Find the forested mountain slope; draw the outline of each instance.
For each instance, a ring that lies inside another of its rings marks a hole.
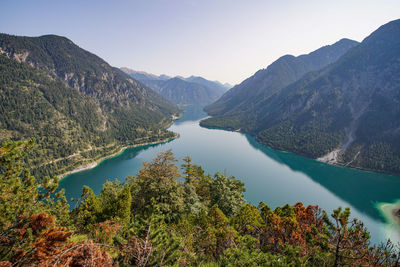
[[[333,152],[321,160],[353,167],[386,172],[399,175],[400,169],[400,20],[396,20],[382,26],[368,37],[359,45],[350,50],[335,63],[319,71],[309,73],[300,79],[259,102],[256,106],[260,108],[254,115],[254,124],[242,126],[254,132],[258,141],[271,147],[294,152],[310,157],[316,158],[321,157],[328,153]],[[202,124],[211,126],[219,124],[209,120]],[[240,122],[237,127],[241,127]]]
[[[177,107],[118,69],[112,67],[98,57],[78,47],[66,38],[52,35],[37,37],[20,37],[0,34],[0,90],[1,106],[0,113],[1,141],[8,138],[17,139],[35,137],[38,141],[37,157],[31,162],[38,174],[59,174],[104,156],[118,151],[121,147],[169,138],[174,134],[163,129],[171,122],[171,116],[179,112]]]

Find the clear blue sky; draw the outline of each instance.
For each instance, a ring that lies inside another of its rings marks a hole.
[[[332,1],[310,0],[196,0],[92,0],[1,0],[0,32],[18,35],[37,36],[51,33],[66,36],[81,47],[98,55],[114,66],[119,67],[123,66],[156,74],[179,75],[185,76],[198,75],[210,79],[235,84],[250,76],[259,69],[264,68],[282,55],[287,54],[299,55],[310,52],[324,45],[333,43],[344,37],[360,41],[381,25],[395,19],[400,18],[400,0],[338,0]]]

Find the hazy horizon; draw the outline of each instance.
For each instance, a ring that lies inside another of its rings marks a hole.
[[[299,1],[250,1],[229,0],[213,1],[209,0],[199,1],[157,0],[143,1],[132,1],[122,0],[110,2],[104,0],[98,1],[74,1],[62,2],[46,0],[32,1],[15,1],[5,0],[2,4],[3,14],[0,20],[0,32],[17,35],[34,36],[53,34],[65,36],[81,47],[99,56],[115,67],[125,67],[158,75],[179,76],[187,77],[192,75],[235,85],[252,75],[258,70],[264,68],[281,56],[288,54],[295,55],[306,54],[322,46],[332,44],[343,38],[361,41],[380,26],[388,22],[399,18],[400,10],[400,1],[388,0],[381,1],[361,0],[350,1],[341,0],[329,3],[314,0],[305,2]]]

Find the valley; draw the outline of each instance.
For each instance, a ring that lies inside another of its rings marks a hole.
[[[372,2],[358,4],[321,2],[307,3],[259,1],[254,2],[192,1],[126,1],[105,5],[105,1],[63,4],[25,1],[22,6],[8,0],[0,25],[0,266],[265,266],[400,266],[400,34],[399,3],[385,5]]]

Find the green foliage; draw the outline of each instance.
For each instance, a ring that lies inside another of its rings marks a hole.
[[[185,183],[179,181],[180,175],[171,151],[160,153],[151,163],[146,163],[136,178],[130,176],[125,183],[107,181],[97,197],[89,187],[83,187],[81,202],[74,210],[69,210],[62,195],[56,196],[52,193],[57,187],[57,180],[43,178],[42,188],[38,187],[35,180],[24,166],[23,158],[34,145],[32,141],[6,142],[0,148],[0,209],[3,215],[0,221],[0,264],[7,266],[14,265],[51,265],[63,258],[63,263],[71,262],[75,259],[98,261],[98,265],[117,263],[123,266],[311,266],[396,266],[400,260],[400,251],[391,242],[375,247],[370,246],[368,233],[361,222],[356,219],[350,220],[350,209],[333,210],[332,221],[315,206],[304,207],[300,202],[292,206],[286,205],[272,210],[263,202],[257,208],[243,201],[243,184],[236,180],[217,173],[214,180],[208,176],[187,157],[184,165]],[[207,194],[211,195],[211,204],[218,200],[229,213],[224,212],[217,204],[209,205]],[[84,252],[78,249],[89,244],[96,245],[97,249]],[[204,193],[203,200],[197,194],[197,190]],[[75,231],[67,231],[65,227]]]
[[[233,224],[235,225],[235,229],[241,234],[244,235],[248,235],[257,236],[260,231],[261,227],[265,224],[262,218],[258,209],[254,206],[250,204],[246,204],[240,211],[233,219]]]
[[[333,244],[331,249],[334,254],[335,261],[334,262],[334,266],[340,266],[355,263],[363,258],[369,253],[369,241],[370,235],[362,223],[355,218],[350,222],[350,208],[346,208],[342,211],[341,206],[337,209],[335,209],[331,215],[333,222],[329,220],[328,216],[324,213],[324,219],[328,229],[330,238]]]
[[[77,223],[83,230],[87,230],[100,221],[100,217],[103,210],[103,208],[99,199],[94,193],[92,189],[86,186],[84,186],[82,190],[82,201],[79,207],[76,212],[77,213],[76,218]]]
[[[122,147],[143,143],[160,141],[174,137],[173,133],[164,129],[170,122],[171,115],[178,112],[177,107],[170,103],[117,69],[113,68],[101,59],[75,45],[68,39],[56,36],[46,36],[31,38],[0,34],[0,47],[4,52],[0,57],[0,142],[10,139],[17,140],[35,137],[37,141],[37,148],[34,152],[34,157],[29,158],[32,173],[39,178],[61,174],[119,151]],[[13,60],[21,55],[26,55],[23,60]]]
[[[338,131],[332,131],[328,126],[330,125],[323,125],[313,122],[309,124],[304,124],[299,127],[294,126],[291,122],[284,122],[270,128],[270,129],[262,131],[257,135],[256,140],[262,144],[278,149],[286,151],[292,151],[298,154],[314,158],[322,156],[337,148],[345,137],[344,132]]]
[[[117,220],[117,222],[125,223],[129,222],[131,213],[131,205],[132,197],[130,191],[130,187],[129,185],[125,185],[121,192],[117,197],[115,201],[116,202],[114,206],[115,208],[115,217]]]
[[[62,231],[65,228],[54,228],[56,219],[58,224],[71,227],[69,217],[69,208],[62,191],[55,195],[53,195],[58,185],[58,181],[47,177],[43,179],[41,188],[25,166],[23,159],[33,147],[36,140],[32,139],[28,141],[7,141],[1,144],[0,149],[0,210],[1,214],[0,219],[0,261],[13,259],[21,265],[28,264],[33,260],[32,255],[37,252],[38,248],[46,243],[49,237],[48,234],[60,234],[57,239],[64,242],[71,234]],[[56,245],[57,241],[55,239],[53,245]],[[25,255],[26,251],[31,254]]]
[[[1,201],[0,210],[1,214],[0,221],[0,228],[2,229],[7,228],[9,224],[13,223],[16,216],[28,213],[28,215],[32,214],[35,211],[30,211],[25,207],[32,207],[32,200],[36,201],[39,195],[36,188],[36,184],[33,178],[27,170],[22,168],[21,163],[22,159],[33,146],[34,140],[32,139],[27,142],[20,141],[18,142],[5,142],[1,145],[0,156],[0,197]]]
[[[243,196],[243,192],[245,191],[244,185],[241,181],[237,180],[233,177],[228,177],[220,173],[216,173],[215,178],[210,186],[211,196],[211,205],[217,205],[224,213],[229,216],[236,215],[240,210],[245,203],[245,200]]]
[[[144,167],[140,170],[136,178],[132,180],[132,187],[136,191],[132,199],[132,206],[133,212],[140,212],[145,214],[149,214],[153,212],[156,205],[167,221],[177,221],[185,209],[184,200],[184,190],[178,179],[181,175],[178,168],[174,163],[176,160],[173,155],[173,154],[170,150],[159,154],[151,163],[143,162]]]
[[[101,221],[112,219],[121,224],[127,223],[130,219],[132,198],[131,193],[131,189],[129,185],[124,185],[122,184],[117,180],[113,182],[107,181],[103,186],[103,188],[99,196],[99,200],[102,204],[103,209],[101,215]]]
[[[182,160],[185,162],[182,166],[185,180],[185,184],[190,184],[195,188],[196,192],[202,203],[209,205],[211,200],[210,190],[210,186],[213,180],[209,175],[205,175],[205,173],[201,166],[192,163],[191,158],[187,156]]]
[[[76,214],[76,221],[81,232],[89,231],[92,235],[95,230],[94,228],[96,224],[112,220],[114,222],[120,225],[125,225],[130,222],[131,214],[131,210],[132,198],[130,186],[121,184],[117,179],[115,182],[107,181],[103,186],[103,188],[99,196],[96,196],[90,187],[84,186],[82,190],[81,202],[79,206],[72,212]]]
[[[204,255],[210,257],[210,256],[214,259],[218,259],[222,252],[228,248],[236,246],[235,245],[238,234],[230,224],[228,219],[223,212],[219,209],[217,205],[214,205],[210,210],[207,216],[204,214],[201,215],[199,219],[199,231],[194,232],[195,238],[195,245],[199,251]]]
[[[187,183],[185,184],[184,185],[184,190],[185,208],[185,212],[191,214],[195,215],[199,215],[202,211],[206,209],[206,206],[201,202],[199,197],[196,192],[195,188],[192,184],[188,183]]]
[[[375,171],[391,173],[392,174],[397,175],[399,171],[400,161],[400,144],[398,144],[398,140],[392,140],[392,142],[384,142],[384,141],[361,145],[360,143],[353,143],[342,155],[341,161],[348,166],[355,167],[362,166],[366,169]]]
[[[253,267],[262,266],[290,266],[290,263],[284,255],[274,255],[270,253],[265,253],[247,246],[247,245],[241,245],[240,248],[232,248],[226,250],[221,258],[220,262],[221,266],[255,266]]]

